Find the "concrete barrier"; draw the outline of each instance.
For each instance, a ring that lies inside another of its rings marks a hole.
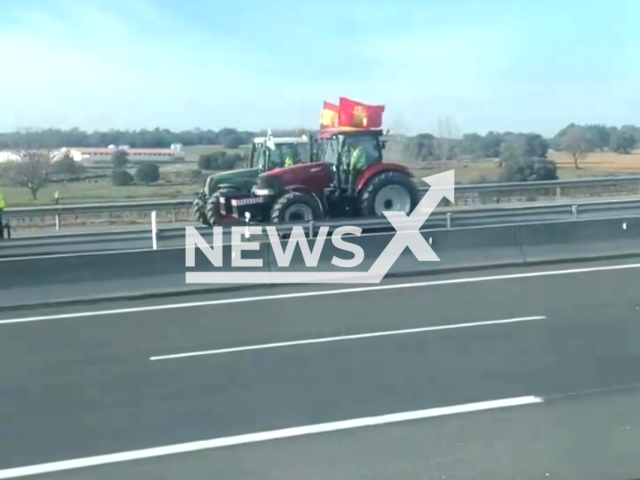
[[[198,248],[195,253],[195,269],[185,268],[185,248],[122,253],[121,252],[67,256],[31,257],[27,259],[0,259],[0,309],[33,304],[44,305],[52,303],[76,303],[83,301],[118,298],[130,298],[187,293],[203,289],[203,285],[185,283],[186,272],[192,270],[222,273],[231,270],[232,247],[225,244],[223,252],[223,268],[215,268]],[[258,252],[244,252],[243,258],[262,258],[264,262],[263,270],[268,271],[268,250],[266,245]],[[217,290],[234,289],[244,286],[239,284],[215,284]]]
[[[591,220],[525,225],[520,226],[520,243],[525,263],[536,263],[563,260],[575,260],[640,255],[640,219],[636,218],[629,219]]]
[[[21,259],[0,259],[0,308],[34,304],[87,302],[110,298],[139,298],[255,287],[232,280],[224,281],[224,272],[238,272],[232,265],[233,249],[228,243],[223,250],[223,264],[221,268],[214,267],[199,249],[195,249],[195,268],[186,268],[185,248],[162,249],[141,252],[90,254]],[[479,268],[614,257],[622,255],[640,255],[640,218],[615,220],[593,220],[487,227],[477,227],[429,230],[421,233],[440,258],[440,262],[419,262],[407,247],[389,270],[388,275],[413,275]],[[268,243],[260,243],[258,251],[242,251],[242,258],[263,260],[261,268],[244,268],[245,272],[259,272],[271,274],[283,271],[308,271],[299,247],[295,248],[289,267],[279,267],[272,246]],[[345,235],[344,240],[360,246],[365,251],[365,259],[356,270],[368,271],[395,234],[371,234],[358,237]],[[355,270],[332,265],[333,256],[346,260],[353,258],[351,253],[336,247],[328,236],[321,251],[317,270],[334,273]],[[189,284],[185,282],[186,272],[191,271],[214,272],[223,276],[223,283],[203,283]],[[307,240],[312,252],[318,240]]]
[[[453,229],[447,229],[423,232],[423,236],[430,244],[440,259],[440,262],[418,262],[411,252],[407,249],[404,254],[394,266],[393,272],[413,273],[445,271],[467,268],[472,269],[481,267],[515,265],[523,263],[523,258],[519,246],[519,232],[517,226],[503,226],[482,228],[476,227]]]

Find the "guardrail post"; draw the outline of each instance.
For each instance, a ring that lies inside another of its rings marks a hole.
[[[153,250],[157,250],[157,229],[156,216],[156,212],[155,210],[151,212],[152,234],[152,246]]]
[[[452,216],[451,212],[447,212],[446,217],[447,230],[451,228],[451,216]]]
[[[58,213],[56,213],[55,218],[56,225],[56,229],[57,231],[60,230],[60,214]]]
[[[310,221],[309,224],[309,238],[312,239],[314,238],[314,221]]]
[[[556,197],[557,199],[561,198],[561,187],[559,186],[557,187],[556,188]]]
[[[576,220],[578,219],[578,205],[572,205],[572,209],[573,219]]]
[[[175,208],[173,209],[172,210],[172,222],[175,223],[176,221],[176,212]]]

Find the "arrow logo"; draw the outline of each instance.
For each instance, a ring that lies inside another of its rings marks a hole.
[[[420,233],[420,229],[443,198],[446,198],[453,203],[455,184],[454,170],[451,170],[421,179],[431,186],[409,217],[403,212],[383,212],[389,221],[393,225],[397,232],[385,249],[367,273],[373,283],[379,283],[400,256],[407,246],[419,261],[441,261],[429,244]]]

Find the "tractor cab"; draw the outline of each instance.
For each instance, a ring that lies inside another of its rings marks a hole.
[[[261,137],[255,138],[252,144],[249,163],[251,168],[258,168],[260,173],[288,166],[308,163],[312,161],[310,142],[306,136],[300,137]],[[288,159],[291,163],[287,164]]]
[[[331,166],[333,183],[332,187],[342,194],[352,195],[356,193],[357,177],[371,167],[383,162],[384,141],[382,141],[383,131],[379,130],[337,128],[321,131],[318,137],[318,160]],[[363,157],[365,168],[357,172],[352,171],[352,160],[354,153],[359,149]]]

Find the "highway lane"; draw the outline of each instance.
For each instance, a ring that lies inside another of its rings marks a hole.
[[[173,480],[177,478],[193,480],[229,480],[246,479],[269,480],[394,480],[403,479],[438,480],[514,480],[537,480],[545,478],[568,480],[633,480],[640,476],[640,417],[639,413],[640,393],[637,388],[547,399],[541,404],[423,420],[412,422],[245,445],[224,449],[203,451],[49,474],[38,477],[44,480]]]
[[[2,324],[13,316],[0,315],[0,362],[11,367],[0,371],[0,416],[0,469],[32,464],[316,423],[526,395],[552,395],[640,383],[637,357],[640,353],[638,268],[514,278],[513,273],[543,272],[543,268],[474,273],[470,277],[513,274],[506,278],[462,283],[436,284],[432,282],[461,279],[462,275],[439,276],[423,286],[292,298],[281,294],[310,292],[311,286],[285,290],[265,289],[265,294],[281,296],[262,300],[149,310],[144,303],[109,305],[109,309],[132,308],[132,312]],[[331,336],[507,319],[525,316],[546,316],[533,321],[358,339],[150,362],[152,356]],[[15,315],[24,318],[42,313],[71,316],[73,309]],[[207,296],[200,301],[216,302],[224,299]]]

